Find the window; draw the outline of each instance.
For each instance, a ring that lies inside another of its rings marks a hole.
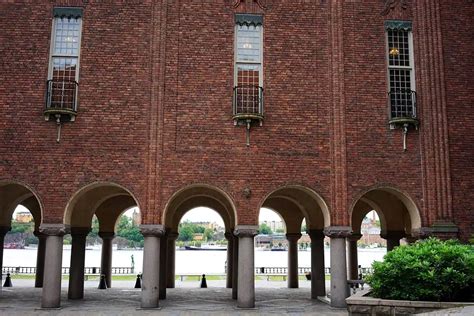
[[[390,119],[395,120],[403,118],[416,118],[416,102],[415,81],[414,70],[413,47],[411,22],[399,21],[386,21],[385,26],[387,37],[387,48],[389,87]]]
[[[49,114],[68,113],[68,112],[75,113],[77,109],[77,100],[79,73],[79,61],[81,38],[82,14],[82,9],[76,8],[55,8],[53,12],[54,16],[52,30],[50,60],[48,75],[48,86],[46,110]]]
[[[263,115],[263,91],[262,58],[263,54],[262,43],[263,31],[262,24],[263,20],[261,15],[236,14],[235,37],[235,57],[234,98],[234,117],[238,116],[242,118],[252,118],[253,116],[260,117]]]

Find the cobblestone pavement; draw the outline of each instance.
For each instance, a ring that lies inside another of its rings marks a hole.
[[[256,309],[250,310],[241,310],[236,308],[236,301],[231,299],[231,289],[220,287],[214,287],[211,283],[209,288],[205,289],[186,287],[180,287],[167,290],[167,300],[160,300],[161,310],[139,310],[140,290],[128,288],[113,288],[105,290],[99,290],[95,288],[86,288],[84,300],[67,300],[67,289],[63,283],[62,294],[62,308],[58,310],[43,310],[39,309],[41,297],[41,289],[16,286],[12,288],[3,288],[0,297],[0,315],[150,315],[154,314],[165,315],[296,315],[347,315],[347,311],[343,309],[335,309],[326,304],[316,300],[310,300],[310,288],[291,289],[275,287],[274,282],[269,282],[273,287],[256,287]]]

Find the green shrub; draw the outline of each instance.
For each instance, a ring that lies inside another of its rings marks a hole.
[[[471,299],[471,291],[474,286],[474,247],[469,245],[463,245],[456,241],[441,241],[435,238],[431,238],[411,245],[397,247],[386,255],[383,262],[374,262],[372,266],[374,270],[373,274],[368,276],[367,281],[372,288],[371,295],[378,298],[405,300],[448,301],[467,301]]]

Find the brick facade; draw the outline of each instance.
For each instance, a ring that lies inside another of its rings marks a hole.
[[[58,1],[9,1],[0,3],[0,181],[14,181],[27,185],[39,198],[45,223],[61,223],[69,200],[84,186],[97,181],[117,183],[132,192],[142,212],[142,223],[160,223],[162,213],[174,193],[189,185],[199,183],[215,186],[228,194],[236,207],[238,224],[257,224],[259,206],[272,191],[286,185],[301,185],[318,193],[328,205],[332,226],[350,226],[350,209],[365,191],[382,186],[397,188],[411,197],[419,210],[423,228],[439,222],[456,224],[462,239],[468,239],[473,232],[474,146],[473,116],[472,43],[474,7],[470,1],[395,1],[396,5],[383,14],[384,1],[311,0],[283,1],[270,0],[244,3],[228,0]],[[81,6],[84,11],[80,63],[79,109],[76,121],[63,124],[61,141],[56,143],[56,123],[45,121],[43,115],[50,45],[52,12],[54,6]],[[232,96],[234,69],[234,15],[237,11],[264,14],[263,70],[265,95],[265,116],[262,126],[251,127],[249,148],[245,142],[245,128],[232,123]],[[408,150],[403,152],[401,130],[389,130],[387,114],[387,74],[384,20],[399,19],[413,21],[416,81],[420,112],[420,128],[408,132]],[[251,188],[250,196],[243,193],[245,188]]]

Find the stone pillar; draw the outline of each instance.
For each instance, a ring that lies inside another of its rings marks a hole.
[[[90,228],[77,227],[73,227],[71,230],[72,241],[71,254],[70,271],[69,282],[68,299],[82,299],[84,296],[84,277],[85,257],[86,239],[87,235],[90,231]]]
[[[1,271],[3,271],[3,258],[4,242],[5,234],[6,236],[7,232],[11,230],[11,227],[9,226],[0,226],[0,281],[2,280]],[[0,287],[4,285],[2,284],[4,283],[0,284]]]
[[[354,233],[349,236],[348,236],[346,240],[347,248],[347,259],[348,265],[347,269],[348,273],[348,279],[353,280],[359,279],[358,278],[358,256],[357,241],[363,236],[360,234]]]
[[[101,274],[105,275],[107,286],[109,288],[111,287],[112,265],[112,242],[115,236],[114,232],[99,232],[98,235],[102,239],[101,258]]]
[[[238,263],[239,257],[239,240],[237,236],[233,236],[233,259],[232,266],[233,264],[232,283],[232,299],[237,299],[238,289],[238,271],[239,261]]]
[[[392,250],[396,247],[400,246],[400,239],[405,237],[406,235],[404,231],[387,231],[386,233],[382,233],[381,236],[384,240],[385,238],[387,242],[387,252]]]
[[[176,243],[176,239],[177,239],[179,235],[177,232],[173,232],[169,234],[168,233],[167,264],[167,280],[166,284],[167,288],[175,288],[175,265]]]
[[[36,265],[35,282],[35,287],[38,288],[42,288],[43,286],[44,268],[45,261],[46,239],[47,236],[42,233],[38,231],[34,231],[34,235],[38,238],[37,259]]]
[[[255,308],[255,279],[254,256],[254,236],[257,235],[258,230],[258,226],[237,225],[235,229],[235,234],[239,239],[238,246],[239,244],[238,261],[238,274],[237,307],[242,308]]]
[[[46,239],[45,262],[43,285],[41,307],[44,308],[59,308],[60,306],[61,295],[62,261],[63,237],[66,232],[66,227],[62,224],[41,224],[40,228],[40,232],[47,236]]]
[[[159,280],[160,250],[160,239],[164,234],[164,227],[161,225],[141,225],[140,228],[144,238],[143,272],[142,283],[141,308],[147,309],[152,308],[159,308]]]
[[[167,258],[168,240],[166,230],[165,233],[161,238],[160,241],[160,254],[159,275],[160,275],[159,280],[159,299],[166,299],[167,277]]]
[[[226,288],[232,288],[233,282],[233,253],[234,251],[233,247],[234,241],[234,237],[232,233],[227,231],[224,235],[227,241],[227,254],[226,267],[227,269],[226,274]]]
[[[318,296],[326,296],[325,268],[324,253],[324,238],[325,236],[322,230],[311,229],[308,233],[311,239],[311,298],[316,300]]]
[[[330,295],[332,307],[345,308],[346,304],[345,300],[349,295],[349,288],[347,282],[346,246],[346,237],[351,236],[351,227],[345,226],[329,226],[331,227],[326,227],[324,231],[326,235],[331,238],[330,242],[331,288]]]
[[[297,242],[302,237],[301,233],[286,233],[286,237],[288,241],[288,275],[287,284],[288,288],[299,288],[299,283],[298,276],[299,278],[298,267],[298,246]]]

